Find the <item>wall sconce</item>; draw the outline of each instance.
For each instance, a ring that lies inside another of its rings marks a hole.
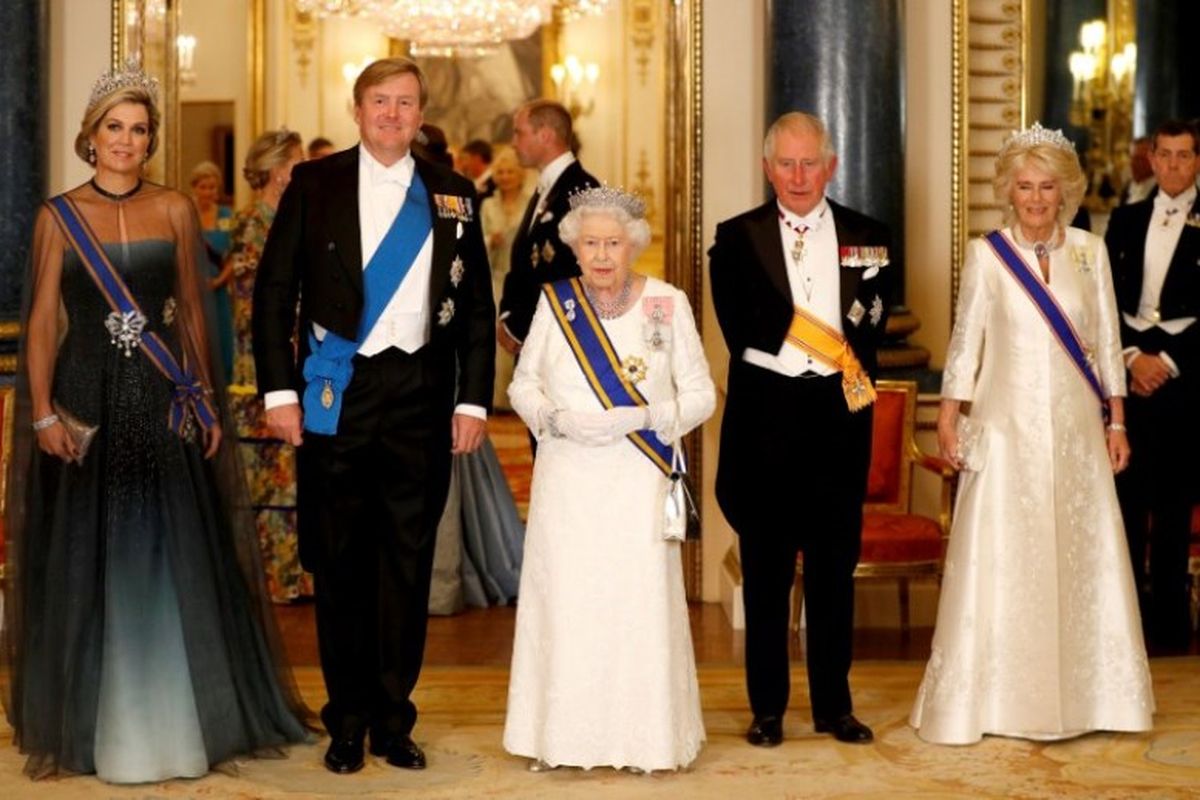
[[[352,87],[356,80],[363,70],[377,59],[372,55],[367,55],[359,63],[351,62],[344,63],[342,67],[342,74],[347,85]]]
[[[1073,80],[1072,100],[1070,117],[1072,124],[1089,130],[1086,163],[1089,185],[1084,205],[1095,211],[1105,211],[1115,203],[1128,163],[1130,141],[1132,137],[1132,112],[1137,52],[1132,24],[1110,24],[1103,19],[1095,19],[1081,25],[1079,38],[1081,49],[1069,54],[1068,64]]]
[[[595,89],[600,73],[599,66],[594,62],[585,63],[573,55],[568,55],[563,62],[555,63],[550,69],[550,75],[555,85],[557,97],[575,120],[593,113],[595,102]]]
[[[196,77],[194,66],[194,62],[197,40],[195,36],[182,34],[176,37],[176,46],[179,70],[179,79],[182,85],[194,85]]]

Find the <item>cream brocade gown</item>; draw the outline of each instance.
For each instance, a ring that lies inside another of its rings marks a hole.
[[[696,757],[705,738],[683,578],[680,543],[663,540],[666,476],[625,438],[606,446],[587,446],[546,434],[540,437],[533,475],[503,745],[512,754],[543,760],[551,765],[635,767],[648,771],[684,767]],[[676,401],[659,437],[668,442],[697,426],[712,413],[716,395],[686,296],[664,282],[648,278],[641,298],[663,296],[675,298],[669,344],[658,350],[649,347],[642,298],[619,318],[602,322],[620,358],[643,358],[647,371],[637,387],[651,404]],[[580,410],[601,410],[543,295],[539,303],[509,391],[514,408],[537,434],[538,409],[544,407]]]
[[[961,474],[931,655],[909,722],[924,741],[964,745],[991,734],[1037,739],[1064,738],[1093,730],[1142,731],[1151,729],[1154,701],[1124,532],[1108,455],[1100,404],[1028,296],[982,238],[969,244],[942,388],[942,397],[971,402],[970,417],[982,425],[982,469]],[[1094,357],[1094,369],[1107,396],[1124,395],[1126,387],[1109,261],[1102,239],[1069,227],[1064,245],[1051,253],[1049,289]],[[1037,271],[1033,249],[1017,246],[1018,253]]]

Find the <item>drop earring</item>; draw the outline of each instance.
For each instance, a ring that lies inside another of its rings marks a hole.
[[[93,144],[89,142],[87,149],[87,160],[90,165],[95,165],[97,161],[95,148]]]

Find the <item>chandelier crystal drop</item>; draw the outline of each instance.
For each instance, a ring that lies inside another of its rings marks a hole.
[[[525,38],[553,19],[556,11],[564,22],[603,12],[610,0],[292,0],[299,12],[315,14],[319,17],[343,17],[364,19],[377,24],[388,37],[410,41],[413,56],[473,57],[489,55],[505,42]]]

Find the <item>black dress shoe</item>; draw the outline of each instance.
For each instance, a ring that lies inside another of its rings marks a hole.
[[[870,728],[856,719],[852,714],[846,714],[834,720],[817,720],[813,723],[817,733],[830,733],[839,741],[849,743],[870,743],[873,739],[873,734]]]
[[[356,772],[362,768],[364,763],[363,736],[336,738],[331,742],[324,758],[325,767],[332,772],[340,774],[347,774]]]
[[[378,755],[384,755],[388,764],[399,768],[419,770],[426,768],[426,759],[423,750],[407,735],[396,735],[382,743],[382,753],[377,748],[376,741],[372,738],[371,753]]]
[[[779,745],[783,739],[782,721],[780,717],[770,716],[756,717],[747,731],[746,738],[751,745],[765,747],[771,747]]]

